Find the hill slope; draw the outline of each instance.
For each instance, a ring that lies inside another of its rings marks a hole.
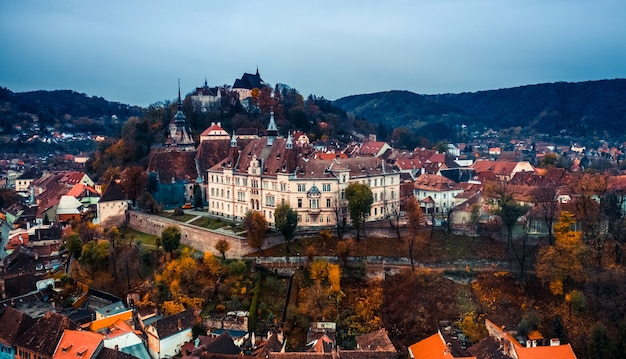
[[[501,129],[519,126],[531,133],[543,133],[554,135],[563,130],[575,136],[604,136],[609,133],[612,137],[626,135],[626,83],[626,79],[617,79],[571,83],[564,82],[534,85],[505,89],[456,94],[420,95],[404,91],[393,91],[362,95],[349,96],[333,101],[336,106],[375,123],[389,123],[393,127],[405,126],[419,128],[427,123],[442,122],[452,125],[459,125],[463,123],[478,130],[485,128]]]

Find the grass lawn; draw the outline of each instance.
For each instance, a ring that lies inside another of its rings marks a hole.
[[[222,228],[227,227],[236,231],[241,231],[244,229],[240,225],[236,225],[236,224],[218,219],[207,217],[201,217],[190,223],[200,227],[211,229],[218,229]]]
[[[174,215],[174,213],[166,212],[160,214],[160,216],[166,218],[180,222],[186,222],[196,217],[195,215],[189,214],[178,215]]]
[[[125,239],[130,240],[128,239],[133,239],[133,242],[141,241],[141,243],[145,245],[156,246],[156,240],[157,236],[152,235],[136,231],[130,228],[126,227],[120,230],[123,234]]]

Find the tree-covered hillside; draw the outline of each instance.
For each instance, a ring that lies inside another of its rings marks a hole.
[[[404,91],[394,91],[363,95],[350,96],[336,100],[334,104],[349,112],[375,123],[387,123],[395,128],[404,126],[414,131],[430,124],[437,123],[446,124],[440,129],[449,131],[436,133],[430,140],[451,139],[455,133],[454,129],[461,124],[466,124],[473,130],[481,131],[485,128],[500,129],[515,127],[520,127],[528,134],[544,133],[550,135],[565,134],[575,136],[609,138],[626,135],[626,128],[622,125],[626,119],[626,79],[609,80],[568,83],[564,82],[524,86],[514,88],[456,94],[420,95]]]

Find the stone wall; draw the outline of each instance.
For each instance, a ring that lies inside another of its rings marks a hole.
[[[248,246],[246,238],[217,230],[212,230],[157,216],[134,211],[129,211],[129,218],[128,226],[133,229],[145,233],[160,236],[162,231],[167,227],[172,225],[179,226],[181,233],[181,243],[202,252],[210,252],[219,256],[219,252],[215,249],[215,245],[219,240],[223,239],[227,240],[230,245],[230,250],[225,254],[229,258],[240,258],[249,253],[256,251],[258,249]],[[283,242],[281,236],[268,236],[262,249],[274,246]]]

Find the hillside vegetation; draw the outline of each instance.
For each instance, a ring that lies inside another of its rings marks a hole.
[[[430,95],[420,95],[406,91],[393,91],[344,97],[332,103],[348,112],[374,123],[387,123],[393,128],[406,127],[412,130],[420,129],[419,135],[434,140],[445,139],[452,142],[460,131],[460,125],[466,124],[470,131],[483,131],[486,127],[496,130],[519,127],[528,134],[566,135],[584,137],[612,138],[626,134],[626,128],[621,125],[626,119],[626,79],[616,79],[573,83],[559,82],[469,93]],[[436,124],[440,124],[434,138],[429,136],[432,128],[437,128]]]

